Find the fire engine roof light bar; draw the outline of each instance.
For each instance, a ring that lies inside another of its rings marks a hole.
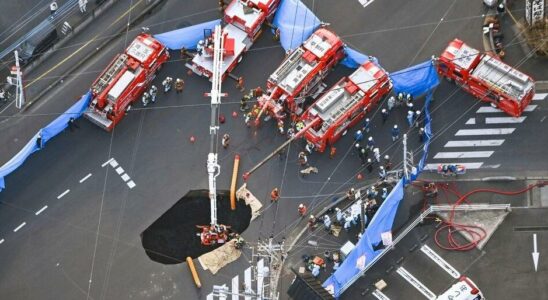
[[[216,146],[218,138],[218,130],[219,128],[217,114],[221,95],[221,79],[223,55],[223,51],[222,47],[224,39],[221,30],[221,25],[216,25],[214,33],[214,49],[212,83],[212,87],[209,95],[211,99],[211,111],[210,134],[210,151],[208,155],[207,165],[210,205],[210,214],[211,226],[216,227],[217,225],[216,188],[216,179],[220,172],[220,166],[217,160],[217,151]]]

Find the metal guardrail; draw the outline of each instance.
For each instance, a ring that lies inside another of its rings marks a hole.
[[[463,211],[472,210],[470,211],[480,210],[509,210],[511,206],[508,204],[478,204],[468,205],[464,204],[455,207],[451,205],[439,205],[431,206],[426,210],[422,213],[397,236],[393,241],[392,245],[387,247],[378,255],[361,271],[357,274],[343,286],[341,288],[341,294],[356,281],[361,277],[377,262],[386,254],[390,251],[395,248],[395,245],[401,241],[404,237],[420,223],[424,220],[425,217],[434,212],[453,210]]]

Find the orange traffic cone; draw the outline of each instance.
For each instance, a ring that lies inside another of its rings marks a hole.
[[[362,180],[363,178],[363,176],[360,172],[357,176],[357,177],[358,180]]]
[[[238,116],[238,113],[235,111],[232,112],[232,117],[235,118],[239,117]]]
[[[191,135],[189,140],[190,140],[191,143],[194,143],[196,139],[195,136]]]

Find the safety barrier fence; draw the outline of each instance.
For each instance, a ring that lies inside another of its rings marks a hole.
[[[0,192],[5,188],[5,177],[13,172],[22,165],[27,158],[33,153],[42,149],[49,140],[65,130],[68,125],[71,118],[76,119],[81,116],[89,104],[91,97],[91,91],[89,91],[81,97],[81,98],[66,111],[46,126],[40,129],[15,156],[10,159],[10,160],[0,167]]]

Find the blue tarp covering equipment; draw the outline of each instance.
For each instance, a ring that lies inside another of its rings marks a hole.
[[[4,177],[10,174],[23,164],[26,159],[33,153],[38,150],[37,140],[40,135],[42,140],[41,144],[43,148],[46,142],[64,130],[68,125],[68,121],[72,118],[76,119],[80,117],[86,109],[91,99],[91,91],[90,91],[82,96],[81,99],[72,106],[65,112],[54,120],[44,128],[40,129],[16,155],[2,166],[0,168],[0,191],[5,188],[5,182]]]
[[[377,59],[366,55],[346,46],[344,48],[346,56],[340,63],[349,68],[357,68],[361,65],[367,61],[371,59],[372,60],[376,63],[378,63]]]
[[[298,47],[320,26],[321,22],[300,0],[282,0],[273,21],[274,26],[280,30],[280,40],[282,47],[286,50],[292,50]]]
[[[186,49],[195,50],[199,40],[204,38],[204,30],[209,29],[213,31],[215,26],[220,24],[221,19],[210,21],[191,26],[155,35],[154,36],[155,38],[167,47],[172,50],[179,50],[184,47]]]
[[[404,187],[407,181],[403,177],[395,186],[374,216],[354,249],[343,262],[337,270],[323,283],[323,287],[338,297],[360,276],[368,265],[383,251],[382,249],[375,251],[374,248],[382,242],[381,234],[385,232],[391,232],[398,207],[404,196]],[[394,88],[405,93],[411,93],[415,96],[426,96],[424,111],[425,115],[425,129],[426,137],[423,148],[423,154],[418,166],[410,176],[410,180],[415,180],[423,169],[427,158],[430,141],[432,137],[431,122],[431,117],[429,111],[429,107],[432,97],[433,89],[440,83],[431,60],[390,75],[394,84]]]

